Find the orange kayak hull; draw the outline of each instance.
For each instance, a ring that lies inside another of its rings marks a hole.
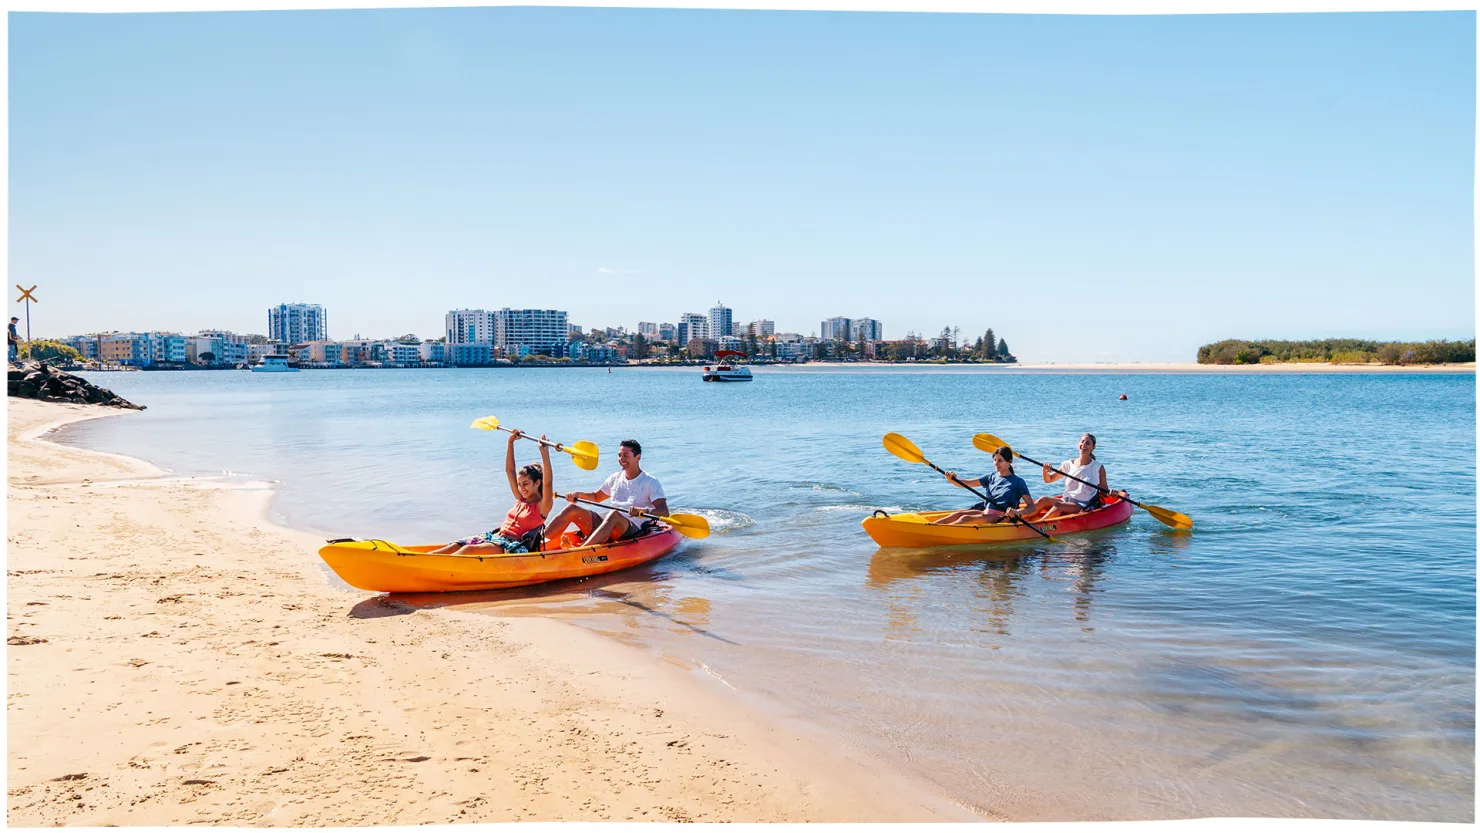
[[[910,513],[888,517],[872,516],[861,521],[863,528],[876,543],[884,547],[914,548],[1005,543],[1033,539],[1044,540],[1027,527],[1006,522],[993,525],[933,525],[930,521],[946,516],[950,512],[928,512],[924,513]],[[1106,528],[1128,521],[1134,510],[1133,506],[1117,497],[1106,498],[1102,506],[1091,511],[1033,524],[1048,533],[1057,536]]]
[[[476,556],[428,554],[444,544],[404,547],[378,540],[331,542],[317,552],[343,581],[361,590],[396,593],[449,592],[511,588],[564,579],[587,577],[645,564],[672,552],[683,539],[679,532],[660,524],[658,530],[634,539],[599,545],[546,552]]]

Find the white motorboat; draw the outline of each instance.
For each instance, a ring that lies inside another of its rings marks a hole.
[[[740,351],[723,350],[716,353],[716,358],[719,363],[712,367],[708,366],[704,367],[703,382],[738,382],[751,381],[753,377],[749,367],[727,360],[728,357],[735,357],[744,358],[745,354]]]
[[[298,372],[299,368],[289,366],[289,357],[285,355],[264,355],[259,364],[250,367],[251,372]]]

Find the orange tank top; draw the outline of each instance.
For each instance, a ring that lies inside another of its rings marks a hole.
[[[518,538],[525,534],[538,528],[544,521],[537,503],[530,503],[520,499],[510,509],[500,530],[500,534],[510,538]]]

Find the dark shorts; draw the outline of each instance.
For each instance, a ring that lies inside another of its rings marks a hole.
[[[652,520],[640,520],[629,518],[629,522],[627,530],[616,540],[626,540],[639,537],[651,530],[654,524]]]
[[[499,545],[505,553],[525,553],[530,551],[520,539],[511,539],[494,530],[460,540],[459,543],[464,545],[481,544]]]
[[[1098,494],[1087,500],[1081,500],[1065,496],[1061,497],[1061,500],[1078,505],[1081,509],[1088,510],[1095,508],[1101,502],[1101,498]]]
[[[987,512],[992,512],[1003,513],[1003,510],[989,506],[984,502],[978,502],[967,508],[973,510]]]

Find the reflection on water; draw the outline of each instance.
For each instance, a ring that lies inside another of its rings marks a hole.
[[[1090,609],[1096,581],[1104,565],[1115,557],[1116,546],[1104,533],[1068,539],[1049,549],[1029,541],[995,546],[966,546],[916,549],[879,548],[871,558],[865,585],[884,592],[891,622],[895,624],[891,638],[905,638],[917,626],[910,609],[920,603],[926,591],[924,585],[908,583],[944,574],[976,574],[979,586],[975,595],[980,604],[971,608],[980,618],[972,627],[987,633],[1007,634],[1017,581],[1034,574],[1046,581],[1066,582],[1072,598],[1073,618],[1089,629]]]

